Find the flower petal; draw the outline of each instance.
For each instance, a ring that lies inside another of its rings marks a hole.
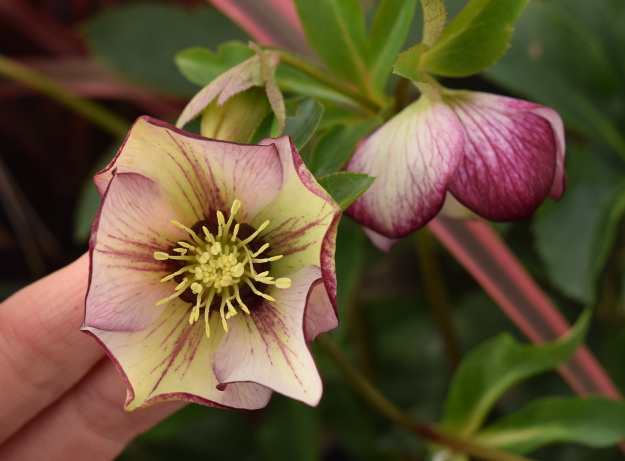
[[[91,260],[90,282],[86,300],[85,325],[107,330],[140,330],[152,324],[160,314],[164,306],[155,306],[156,302],[170,295],[172,291],[171,285],[160,283],[160,279],[171,272],[165,262],[154,260],[154,252],[171,250],[176,241],[186,237],[185,233],[169,222],[175,212],[160,188],[154,181],[135,173],[116,173],[110,182],[95,222],[90,246]]]
[[[330,300],[328,293],[323,283],[319,283],[312,288],[305,313],[305,337],[308,342],[313,342],[319,334],[329,331],[338,327],[339,323],[338,318]]]
[[[220,383],[247,382],[257,383],[313,406],[317,405],[321,397],[322,383],[304,334],[303,324],[306,305],[315,281],[319,280],[321,276],[320,267],[308,266],[291,275],[292,283],[290,288],[282,290],[275,288],[268,290],[268,294],[275,298],[276,302],[265,302],[252,310],[251,315],[240,314],[229,320],[229,331],[215,353],[213,367],[216,376]]]
[[[102,194],[112,176],[112,168],[117,168],[117,172],[136,172],[151,179],[160,185],[176,209],[177,215],[168,217],[189,226],[200,220],[207,219],[214,220],[216,210],[228,211],[234,199],[239,199],[243,205],[239,216],[245,221],[255,215],[276,197],[282,185],[282,163],[275,146],[251,146],[213,140],[187,133],[159,120],[143,116],[136,121],[118,154],[108,167],[96,175],[95,182]]]
[[[564,189],[564,173],[563,169],[564,147],[562,124],[557,114],[547,108],[528,102],[491,94],[462,91],[448,91],[445,100],[455,112],[464,127],[466,138],[464,157],[450,185],[450,190],[461,203],[485,218],[496,221],[506,221],[523,219],[530,215],[551,191],[555,197],[561,195]]]
[[[274,254],[285,255],[282,259],[272,263],[272,274],[276,277],[289,276],[300,269],[309,265],[320,266],[329,304],[324,302],[317,306],[317,302],[325,298],[321,296],[315,296],[316,307],[310,310],[311,314],[328,321],[324,324],[315,323],[315,328],[311,327],[309,338],[336,327],[338,320],[336,309],[336,278],[334,261],[336,234],[341,213],[338,205],[316,181],[303,162],[291,140],[287,135],[276,139],[266,139],[260,142],[261,145],[275,145],[279,153],[282,164],[284,181],[282,188],[275,200],[259,213],[252,224],[258,227],[265,219],[272,220],[263,237],[271,244],[270,251]],[[323,315],[319,310],[323,305],[327,311]]]
[[[252,383],[232,383],[223,390],[216,389],[219,384],[211,368],[211,358],[224,334],[218,315],[211,315],[211,337],[207,338],[203,322],[197,322],[193,325],[189,325],[189,305],[179,300],[171,302],[152,326],[144,330],[135,332],[115,331],[105,331],[90,327],[82,327],[86,332],[96,338],[106,350],[125,380],[128,390],[126,410],[135,410],[159,401],[174,400],[185,400],[211,406],[242,409],[255,409],[264,407],[270,398],[271,390],[264,386]]]
[[[347,166],[346,170],[367,174],[376,178],[372,186],[346,210],[346,214],[373,231],[393,239],[401,238],[422,226],[435,216],[443,204],[448,184],[460,161],[464,145],[464,135],[455,114],[445,105],[423,96],[419,100],[403,110],[375,132],[359,146]]]

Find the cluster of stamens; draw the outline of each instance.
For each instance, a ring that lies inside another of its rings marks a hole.
[[[211,233],[206,225],[201,226],[202,238],[193,230],[176,221],[171,222],[187,232],[191,238],[190,242],[180,241],[176,243],[180,246],[173,249],[174,256],[163,252],[154,252],[154,258],[158,260],[173,260],[181,262],[184,266],[175,272],[163,278],[161,282],[182,278],[172,295],[159,301],[158,306],[182,295],[188,297],[189,289],[193,298],[194,306],[191,311],[189,321],[191,325],[199,319],[201,309],[204,308],[206,334],[210,338],[209,313],[212,306],[219,309],[224,331],[228,331],[227,320],[237,314],[237,307],[247,314],[251,314],[248,306],[244,303],[241,295],[243,290],[247,285],[253,294],[270,301],[276,301],[272,297],[262,292],[253,284],[255,282],[283,289],[290,288],[291,280],[287,278],[275,279],[269,275],[269,269],[259,273],[255,269],[254,264],[265,266],[272,261],[280,259],[282,255],[263,258],[257,258],[270,247],[267,242],[255,251],[251,251],[250,244],[271,222],[266,221],[250,235],[244,238],[239,237],[241,226],[233,220],[241,205],[240,200],[234,200],[227,222],[221,211],[217,211],[217,229],[215,233]]]

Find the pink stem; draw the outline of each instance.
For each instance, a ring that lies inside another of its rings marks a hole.
[[[570,325],[551,301],[544,293],[501,239],[488,224],[481,220],[465,221],[437,218],[429,224],[430,229],[531,341],[538,344],[558,337],[564,334],[570,329]],[[620,392],[587,347],[583,346],[576,352],[574,361],[558,369],[574,391],[580,395],[599,393],[611,398],[621,398]]]

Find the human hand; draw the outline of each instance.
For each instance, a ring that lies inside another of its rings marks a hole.
[[[21,290],[0,305],[0,459],[4,461],[71,460],[110,460],[123,450],[128,442],[183,406],[182,402],[161,403],[134,413],[124,412],[123,405],[126,392],[124,383],[114,366],[94,340],[80,332],[88,279],[89,262],[86,254],[72,264]]]

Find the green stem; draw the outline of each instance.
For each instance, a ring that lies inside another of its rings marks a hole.
[[[85,99],[75,96],[67,91],[55,81],[12,60],[4,56],[0,55],[0,74],[31,87],[52,98],[74,111],[82,115],[104,130],[116,137],[123,137],[127,134],[130,124],[120,117],[97,104]]]
[[[488,461],[531,461],[530,459],[517,455],[486,447],[467,440],[462,440],[429,425],[413,419],[377,390],[367,378],[353,366],[337,344],[326,333],[318,336],[315,342],[320,346],[351,386],[358,393],[374,408],[383,415],[400,426],[424,439],[433,443],[446,446],[455,452],[464,453],[481,460]]]
[[[341,80],[329,74],[323,70],[288,52],[278,49],[271,49],[278,54],[282,63],[291,67],[301,72],[359,103],[369,111],[376,113],[380,110],[380,106],[361,93],[351,88]]]
[[[435,254],[434,241],[430,232],[427,228],[423,228],[415,233],[417,252],[425,294],[432,316],[435,321],[442,336],[451,368],[454,370],[460,362],[462,354],[453,324],[451,311],[447,297],[440,268]]]

